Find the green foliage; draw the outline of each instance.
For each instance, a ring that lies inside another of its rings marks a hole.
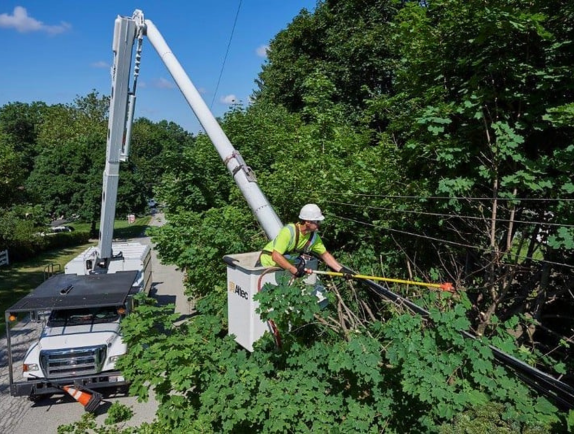
[[[403,392],[414,398],[425,408],[426,416],[434,420],[450,420],[456,415],[468,409],[485,405],[489,402],[497,402],[503,405],[505,410],[501,412],[503,419],[517,420],[530,425],[549,425],[558,421],[555,408],[542,398],[535,400],[530,396],[528,388],[504,369],[496,365],[487,339],[475,340],[466,338],[459,332],[468,330],[470,324],[466,316],[466,310],[462,304],[456,304],[453,309],[442,312],[435,308],[430,309],[430,318],[434,326],[428,326],[421,317],[399,316],[388,321],[384,336],[393,342],[387,346],[387,356],[390,364],[399,367],[404,378],[401,382]],[[511,342],[506,347],[516,352]],[[497,345],[502,346],[499,339]]]
[[[96,421],[93,413],[84,413],[79,421],[71,424],[58,426],[57,434],[83,434],[87,433],[100,434],[168,434],[172,432],[160,426],[157,422],[149,423],[144,423],[137,427],[131,427],[121,428],[117,426],[106,426],[110,415],[106,420],[106,425],[98,425]],[[129,413],[131,409],[117,402],[109,408],[108,413],[113,412],[115,421],[109,424],[121,422],[124,420],[117,419],[115,418],[126,416],[132,417]]]
[[[2,249],[10,248],[22,244],[32,245],[41,243],[40,240],[36,240],[34,235],[38,228],[38,221],[42,213],[41,207],[36,207],[16,206],[4,211],[0,216],[0,246]]]
[[[4,138],[5,137],[0,131],[0,184],[2,187],[0,190],[0,203],[4,206],[12,205],[18,198],[18,189],[24,179],[22,170],[21,169],[21,157],[14,149]]]
[[[204,211],[212,207],[225,205],[230,188],[233,183],[213,146],[206,135],[199,135],[192,146],[183,146],[181,151],[171,150],[166,151],[164,158],[165,166],[165,172],[161,181],[156,190],[158,194],[168,205],[168,210],[175,212],[193,211],[197,212]]]
[[[506,419],[503,415],[505,410],[502,404],[491,404],[477,405],[464,412],[455,415],[454,420],[452,424],[443,424],[438,431],[441,434],[455,434],[463,432],[470,434],[480,434],[488,432],[492,432],[508,434],[512,433],[535,434],[539,434],[548,433],[548,427],[534,422],[530,424],[526,424],[511,420]]]
[[[164,261],[174,263],[181,269],[186,271],[190,295],[202,296],[212,291],[221,281],[221,277],[225,272],[225,264],[222,259],[225,254],[256,250],[263,243],[264,239],[261,233],[255,225],[251,212],[245,208],[225,207],[196,213],[192,212],[182,213],[170,219],[169,224],[150,231],[157,246],[158,255]]]
[[[267,340],[262,341],[253,355],[241,350],[231,338],[225,337],[221,315],[207,314],[203,311],[207,304],[220,303],[214,295],[209,295],[198,307],[200,314],[178,328],[168,327],[167,312],[155,307],[153,313],[145,306],[140,307],[132,318],[124,322],[125,337],[138,345],[141,341],[145,347],[136,347],[136,353],[131,352],[121,361],[125,374],[133,381],[132,392],[146,393],[147,389],[138,373],[146,372],[150,375],[155,372],[152,385],[161,404],[157,414],[163,425],[184,431],[243,431],[248,430],[260,432],[309,431],[325,431],[340,423],[340,431],[368,432],[371,425],[378,424],[375,411],[365,412],[365,402],[377,399],[382,407],[390,405],[385,386],[381,383],[376,397],[363,394],[364,387],[381,380],[378,365],[380,358],[378,343],[363,341],[359,335],[356,342],[334,345],[319,341],[310,341],[305,346],[292,342],[292,351],[279,353],[270,350],[271,343]],[[165,334],[157,335],[158,326],[166,330]],[[367,344],[376,346],[368,349],[363,346]],[[156,357],[163,353],[162,360]]]
[[[342,103],[351,110],[362,107],[369,92],[377,94],[389,91],[391,85],[391,76],[388,37],[390,28],[389,23],[390,19],[395,13],[396,2],[385,0],[379,0],[367,3],[352,0],[348,1],[326,1],[318,3],[313,15],[304,9],[289,25],[286,29],[278,33],[271,42],[267,61],[259,75],[257,99],[284,106],[290,111],[300,111],[305,107],[304,96],[305,79],[314,73],[319,71],[331,80],[339,91],[335,97],[336,102]]]
[[[160,427],[183,431],[232,432],[254,431],[259,432],[379,432],[386,429],[392,432],[415,432],[452,429],[446,422],[453,421],[452,430],[476,418],[484,427],[493,424],[535,433],[558,424],[557,410],[544,399],[533,397],[528,389],[501,367],[496,365],[487,341],[465,339],[459,332],[468,328],[467,312],[461,303],[443,311],[432,308],[433,326],[415,315],[399,315],[384,323],[376,322],[350,331],[345,341],[326,324],[337,324],[336,298],[329,296],[331,306],[323,311],[318,307],[315,295],[299,285],[288,286],[285,279],[277,287],[267,285],[257,296],[263,317],[274,321],[279,331],[281,346],[277,347],[274,339],[267,334],[257,342],[253,354],[241,349],[226,332],[224,293],[212,291],[199,302],[196,316],[176,327],[173,322],[178,315],[171,314],[171,307],[159,307],[142,297],[135,312],[122,323],[124,336],[130,347],[129,353],[119,362],[126,377],[132,381],[131,392],[146,400],[151,386],[160,404],[157,415]],[[488,406],[497,410],[487,420],[481,421]],[[429,303],[446,306],[440,299],[430,297]]]
[[[57,434],[83,434],[87,432],[94,429],[97,425],[95,421],[95,416],[91,413],[84,413],[82,416],[80,421],[71,424],[65,425],[60,425],[57,430]]]
[[[27,181],[27,189],[34,197],[42,198],[46,208],[57,215],[70,216],[77,211],[84,218],[89,221],[97,218],[99,207],[98,203],[101,199],[101,175],[104,165],[105,143],[102,138],[92,137],[82,137],[76,140],[62,143],[58,146],[44,149],[35,160],[35,167]],[[87,197],[92,202],[86,202]]]
[[[434,308],[431,315],[434,325],[426,324],[419,316],[399,315],[385,323],[378,322],[352,330],[345,341],[325,324],[336,323],[336,300],[330,296],[331,308],[320,310],[315,295],[299,285],[288,286],[286,280],[276,287],[267,285],[257,296],[263,317],[274,321],[279,331],[282,346],[275,348],[275,340],[266,334],[257,344],[253,354],[242,350],[226,333],[224,292],[211,292],[198,303],[196,316],[178,326],[172,323],[178,315],[171,313],[172,306],[158,307],[141,296],[137,310],[122,323],[123,333],[131,351],[119,362],[126,377],[132,381],[131,392],[146,400],[151,385],[160,403],[157,416],[160,427],[184,431],[331,432],[372,432],[387,429],[393,432],[416,432],[449,428],[445,423],[460,414],[465,416],[454,421],[454,428],[472,418],[481,419],[475,409],[494,404],[500,417],[492,416],[493,423],[528,429],[548,428],[557,422],[556,409],[545,400],[533,398],[528,389],[501,367],[496,366],[487,341],[465,339],[459,331],[468,329],[466,310],[461,303],[444,311]],[[439,299],[430,297],[429,303],[441,304]]]
[[[8,249],[11,260],[16,261],[30,258],[44,251],[83,244],[88,242],[89,236],[88,232],[54,233],[49,232],[46,223],[43,210],[41,206],[38,205],[34,206],[14,206],[0,215],[0,250]]]
[[[109,98],[94,91],[84,97],[77,97],[72,104],[47,106],[43,103],[12,103],[0,108],[0,160],[3,170],[0,174],[0,181],[4,187],[0,194],[0,208],[22,203],[41,204],[52,217],[78,215],[86,221],[95,222],[99,217],[101,198],[102,173],[104,168]],[[117,211],[122,214],[143,211],[146,207],[146,199],[153,196],[153,189],[163,174],[170,154],[172,160],[176,160],[184,147],[193,141],[191,135],[172,123],[165,122],[153,123],[145,119],[138,119],[133,126],[130,162],[122,164],[118,194]]]
[[[288,345],[289,339],[295,339],[298,341],[312,340],[316,338],[312,333],[314,331],[313,327],[308,327],[309,323],[312,322],[315,316],[322,313],[312,286],[296,285],[289,286],[288,282],[291,277],[286,273],[278,279],[281,283],[277,287],[267,283],[262,289],[262,291],[254,296],[254,300],[261,302],[260,312],[262,320],[270,320],[275,322],[282,337],[283,345]],[[273,306],[273,310],[265,310],[264,306]],[[288,341],[284,340],[287,335]],[[310,336],[307,331],[311,332]]]
[[[47,108],[46,104],[42,102],[34,102],[30,104],[16,102],[7,104],[0,108],[0,138],[18,155],[19,165],[18,167],[21,172],[21,176],[25,179],[33,168],[34,160],[35,156],[39,153],[39,147],[37,141],[40,126],[46,114]]]
[[[192,146],[194,141],[193,137],[176,124],[165,121],[154,123],[144,118],[140,118],[135,121],[133,126],[130,156],[130,169],[129,173],[134,175],[134,181],[125,183],[124,174],[121,175],[121,183],[129,186],[132,191],[124,197],[138,198],[130,203],[133,211],[140,210],[145,206],[145,200],[154,196],[154,190],[160,183],[161,179],[165,172],[172,172],[181,165],[181,160],[184,150]],[[167,203],[171,203],[166,196]]]
[[[104,422],[106,425],[110,425],[118,423],[127,421],[132,418],[134,413],[132,408],[120,403],[121,402],[117,401],[111,405],[107,411],[107,417]]]

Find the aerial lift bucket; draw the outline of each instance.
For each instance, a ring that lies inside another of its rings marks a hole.
[[[97,409],[102,400],[102,395],[96,392],[89,393],[84,390],[80,390],[73,387],[68,386],[64,386],[61,388],[70,395],[83,406],[85,411],[92,413]]]

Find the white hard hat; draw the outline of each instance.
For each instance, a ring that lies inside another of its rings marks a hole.
[[[325,218],[322,213],[319,207],[315,204],[306,204],[301,210],[299,215],[299,219],[307,221],[321,221]]]

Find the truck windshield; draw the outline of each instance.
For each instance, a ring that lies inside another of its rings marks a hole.
[[[119,319],[120,315],[117,311],[117,307],[113,306],[108,307],[88,308],[65,310],[56,310],[52,312],[48,321],[48,326],[82,325],[86,325],[98,323],[104,323],[113,322]]]

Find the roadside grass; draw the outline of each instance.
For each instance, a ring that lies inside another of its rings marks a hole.
[[[134,223],[130,224],[124,219],[115,221],[114,226],[114,238],[119,239],[138,238],[136,237],[144,236],[151,217],[149,215],[136,218]],[[65,224],[72,227],[77,231],[84,232],[90,232],[91,227],[90,223],[78,222],[73,222]],[[100,228],[98,223],[96,229]]]
[[[37,256],[25,261],[11,263],[9,266],[0,267],[0,310],[3,314],[11,306],[34,289],[48,277],[49,268],[53,269],[53,273],[63,272],[65,265],[76,256],[89,247],[97,244],[97,239],[86,244],[44,252]],[[115,239],[123,239],[136,238],[144,235],[151,217],[147,216],[138,219],[131,225],[124,221],[115,221],[114,234]],[[79,231],[89,231],[89,224],[69,224]],[[0,323],[0,337],[5,334],[5,323],[3,319]]]

